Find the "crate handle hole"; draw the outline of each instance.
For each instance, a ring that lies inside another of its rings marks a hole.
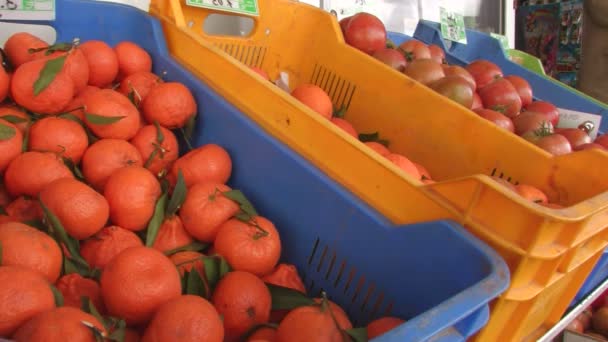
[[[255,24],[254,20],[252,18],[246,17],[223,14],[218,14],[214,13],[209,15],[203,23],[203,30],[205,34],[212,36],[225,36],[248,37],[253,32]]]

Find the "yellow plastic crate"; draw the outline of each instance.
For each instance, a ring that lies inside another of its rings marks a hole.
[[[603,234],[608,226],[608,180],[603,171],[608,165],[608,153],[594,149],[556,157],[505,131],[368,56],[345,44],[336,19],[317,8],[289,0],[259,0],[260,17],[256,18],[253,32],[248,37],[210,36],[203,32],[203,23],[214,11],[188,6],[180,0],[152,0],[150,12],[161,20],[169,51],[178,61],[271,134],[305,157],[397,224],[420,222],[440,218],[453,218],[501,253],[510,266],[512,285],[496,305],[488,326],[478,335],[492,334],[508,340],[520,339],[549,321],[563,307],[561,315],[591,270],[577,266],[586,262],[595,264],[597,255],[608,243]],[[302,83],[314,83],[325,89],[331,97],[336,108],[346,107],[346,117],[360,133],[378,132],[391,142],[390,148],[427,167],[438,183],[424,186],[271,83],[263,80],[245,65],[261,67],[275,80],[282,71],[289,75],[291,89]],[[535,185],[547,193],[551,200],[570,207],[560,210],[548,209],[525,200],[499,184],[489,176],[498,176],[513,183],[520,182]],[[552,312],[535,312],[532,306],[521,306],[517,315],[533,316],[536,327],[506,328],[503,312],[509,312],[507,304],[515,305],[546,296],[559,303]],[[547,291],[560,278],[573,277],[566,285],[568,292]],[[594,248],[579,247],[590,243]]]

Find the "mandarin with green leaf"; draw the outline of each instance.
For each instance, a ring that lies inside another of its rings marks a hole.
[[[214,245],[216,252],[224,257],[235,270],[246,271],[261,276],[271,273],[278,262],[281,254],[281,241],[277,230],[272,222],[261,216],[254,216],[246,222],[235,218],[227,221],[220,227],[215,240]]]
[[[11,93],[14,101],[19,105],[35,113],[49,115],[59,114],[72,99],[75,94],[75,88],[74,83],[71,77],[62,71],[65,55],[51,59],[41,59],[28,62],[20,66],[15,72],[12,77],[11,84]]]
[[[17,68],[23,64],[32,61],[42,55],[44,55],[44,51],[36,52],[30,52],[30,49],[42,49],[48,47],[48,44],[39,38],[27,32],[17,32],[10,36],[4,45],[4,51],[11,65],[15,68]]]
[[[8,122],[16,126],[23,135],[29,127],[31,119],[27,113],[23,110],[14,105],[0,105],[0,119]]]
[[[180,276],[184,276],[184,272],[191,272],[194,268],[201,276],[205,275],[205,270],[203,260],[205,256],[204,254],[194,251],[183,251],[172,254],[169,258],[174,263],[180,273]]]
[[[138,107],[143,101],[144,101],[151,90],[164,81],[158,76],[148,71],[141,71],[128,76],[121,81],[117,90],[124,95],[133,99]]]
[[[184,202],[179,212],[179,215],[187,232],[198,240],[205,242],[214,242],[221,225],[239,212],[239,205],[223,195],[233,189],[223,184],[211,182],[202,182],[194,185],[189,189]]]
[[[86,98],[84,102],[85,108],[85,122],[92,132],[99,138],[108,138],[129,140],[135,136],[140,127],[141,121],[140,113],[127,97],[116,91],[109,89],[103,89],[92,94]]]
[[[21,154],[23,147],[23,135],[19,129],[13,124],[7,121],[0,119],[0,172],[4,172],[11,162]]]
[[[156,175],[165,174],[169,172],[173,163],[178,159],[179,149],[177,139],[174,133],[167,129],[161,126],[152,124],[142,127],[138,132],[131,140],[131,144],[137,148],[141,155],[144,161],[144,166]]]
[[[63,296],[64,306],[69,306],[77,308],[81,308],[82,304],[82,298],[84,297],[89,299],[100,313],[105,313],[105,307],[101,295],[100,285],[94,279],[85,278],[77,273],[71,273],[63,276],[57,281],[56,286]]]
[[[170,251],[182,247],[186,246],[195,241],[194,240],[185,229],[179,216],[173,215],[164,219],[162,224],[159,229],[153,244],[152,247],[162,252]]]
[[[84,183],[72,178],[64,178],[56,180],[48,185],[41,191],[39,196],[40,200],[60,221],[68,234],[78,240],[83,240],[92,236],[101,230],[105,225],[109,217],[109,205],[106,198]]]

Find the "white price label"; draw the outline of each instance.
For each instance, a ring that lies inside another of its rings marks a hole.
[[[186,4],[190,6],[206,8],[224,11],[255,16],[259,16],[259,10],[257,0],[186,0]]]
[[[55,20],[55,0],[0,0],[0,20]]]
[[[587,121],[591,122],[593,125],[593,130],[589,132],[589,134],[593,141],[597,137],[602,118],[602,116],[598,115],[581,112],[560,108],[558,108],[560,115],[558,125],[559,128],[577,128],[583,123]]]

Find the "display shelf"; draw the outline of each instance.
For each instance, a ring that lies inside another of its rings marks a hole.
[[[586,297],[582,300],[570,311],[554,326],[550,329],[547,333],[537,340],[537,342],[551,342],[556,341],[555,338],[559,336],[571,322],[575,319],[598,298],[608,289],[608,277],[592,292]]]

